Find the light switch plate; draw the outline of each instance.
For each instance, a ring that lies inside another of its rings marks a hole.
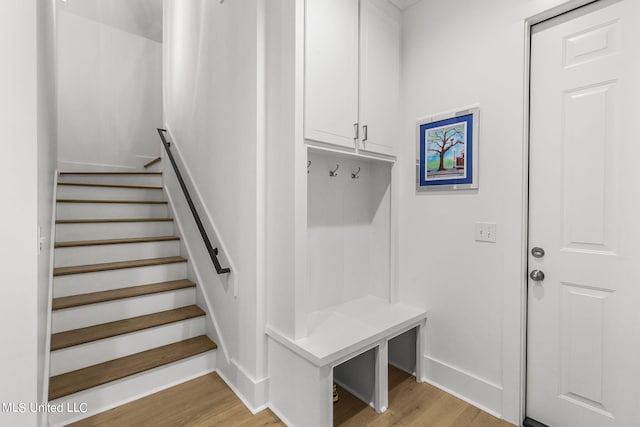
[[[475,224],[475,240],[478,241],[494,243],[496,242],[496,223],[483,223],[479,222]]]

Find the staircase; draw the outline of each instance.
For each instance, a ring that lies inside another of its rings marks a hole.
[[[206,336],[205,313],[196,303],[196,285],[187,279],[187,260],[180,255],[180,238],[176,235],[161,185],[161,172],[62,172],[58,183],[54,267],[49,397],[50,404],[63,404],[65,412],[49,414],[49,425],[62,425],[94,414],[215,370],[217,345]],[[86,413],[68,411],[87,409]]]

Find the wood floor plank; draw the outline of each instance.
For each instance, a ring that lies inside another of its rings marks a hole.
[[[173,221],[173,218],[163,217],[159,217],[157,218],[127,218],[105,219],[76,219],[60,220],[56,220],[56,224],[81,224],[104,223],[114,223],[137,222],[164,222]]]
[[[192,305],[184,307],[116,321],[73,330],[56,333],[51,335],[51,351],[57,350],[85,343],[142,330],[167,324],[205,315],[205,312],[196,305]]]
[[[93,427],[97,426],[106,427],[141,426],[173,427],[178,426],[191,427],[231,426],[238,427],[285,426],[270,410],[264,410],[255,415],[250,412],[217,374],[212,373],[170,388],[135,401],[72,424],[73,427]]]
[[[200,336],[194,338],[167,345],[106,362],[56,376],[51,377],[49,385],[49,400],[55,399],[145,371],[218,348],[215,343],[205,336]]]
[[[170,291],[196,287],[195,284],[188,279],[179,280],[150,284],[110,290],[84,294],[54,298],[52,302],[52,309],[57,310],[110,301],[153,294]]]
[[[91,199],[57,199],[56,202],[59,203],[64,203],[93,204],[159,204],[168,204],[168,201],[159,201],[137,200],[113,200]]]
[[[408,424],[416,424],[430,420],[430,427],[450,427],[463,412],[466,407],[467,403],[449,394],[444,394],[438,398],[430,408],[422,413],[415,413],[403,418],[403,421]]]
[[[479,411],[472,423],[468,427],[500,427],[511,426],[511,425],[483,411]]]
[[[385,413],[377,414],[371,407],[338,386],[339,396],[339,401],[334,404],[334,426],[365,426],[369,427],[404,426],[437,427],[515,427],[511,424],[488,414],[461,400],[425,383],[417,383],[414,377],[392,366],[389,366],[389,407]]]
[[[161,186],[136,185],[112,184],[105,184],[83,183],[62,182],[58,182],[58,185],[65,186],[95,187],[106,188],[136,189],[153,190],[162,190]]]
[[[65,171],[60,173],[60,175],[159,175],[163,172],[154,171]]]
[[[451,427],[470,427],[474,425],[474,421],[482,411],[475,407],[468,405],[463,412],[458,416],[453,424],[451,424]],[[481,426],[484,427],[490,427],[488,426]]]
[[[55,242],[55,248],[65,248],[74,247],[93,246],[103,245],[124,244],[142,243],[159,242],[181,240],[176,236],[153,236],[151,237],[143,237],[131,238],[113,239],[91,240],[61,242]]]
[[[167,264],[187,262],[185,258],[178,256],[171,257],[167,257],[146,259],[126,261],[105,263],[74,266],[62,267],[55,268],[53,275],[58,276],[106,271],[110,270],[131,268],[153,266]]]
[[[240,401],[216,374],[210,374],[86,419],[71,425],[77,427],[105,426],[110,427],[151,425],[160,427],[179,426],[190,427],[283,425],[268,409],[252,416]],[[428,384],[418,384],[413,377],[391,366],[389,370],[390,401],[388,410],[382,414],[378,414],[370,407],[345,391],[340,389],[340,399],[334,406],[334,425],[341,426],[375,427],[400,426],[432,427],[436,426],[451,427],[514,427],[510,424],[496,418],[462,401],[463,410],[453,410],[458,414],[454,418],[444,410],[436,408],[442,404],[449,407],[458,399]],[[437,419],[432,416],[442,414],[443,418]],[[342,408],[346,406],[350,406],[346,411]]]

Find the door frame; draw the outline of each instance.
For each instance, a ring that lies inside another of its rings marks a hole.
[[[530,149],[530,99],[531,77],[531,38],[533,26],[547,20],[551,19],[593,3],[612,1],[610,0],[570,0],[565,3],[547,9],[524,20],[524,38],[525,48],[524,63],[525,81],[523,98],[524,99],[523,136],[523,198],[522,202],[523,214],[522,259],[521,306],[521,341],[520,402],[520,419],[524,427],[535,427],[539,425],[535,421],[527,419],[526,410],[527,376],[528,314],[528,276],[529,268],[528,264],[529,232],[529,191],[530,161],[529,157]]]

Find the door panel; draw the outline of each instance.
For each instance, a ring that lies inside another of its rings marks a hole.
[[[640,140],[635,129],[640,113],[637,101],[640,94],[638,48],[640,20],[639,1],[627,0],[619,2],[601,1],[535,27],[532,32],[530,118],[530,180],[529,247],[543,247],[546,253],[542,258],[529,257],[529,270],[542,270],[545,276],[543,281],[528,280],[527,416],[553,427],[628,427],[640,425],[634,412],[640,403],[640,390],[638,383],[640,352],[639,336],[640,276],[637,271],[640,261],[639,239],[640,197],[636,197],[640,183],[634,160],[640,155]]]
[[[562,125],[565,134],[561,140],[563,152],[562,170],[564,195],[562,199],[564,213],[562,226],[563,236],[563,245],[565,250],[579,249],[589,251],[613,251],[616,225],[613,215],[615,189],[612,184],[613,158],[615,153],[619,148],[614,134],[616,126],[615,122],[617,115],[615,109],[619,102],[617,98],[615,82],[606,81],[585,89],[581,88],[565,92]]]
[[[612,291],[601,288],[592,288],[561,282],[560,311],[560,366],[559,373],[560,385],[559,396],[574,404],[583,405],[592,410],[612,416],[608,409],[612,407],[611,376],[609,371],[613,332],[609,320],[615,315],[612,311],[613,306]]]

